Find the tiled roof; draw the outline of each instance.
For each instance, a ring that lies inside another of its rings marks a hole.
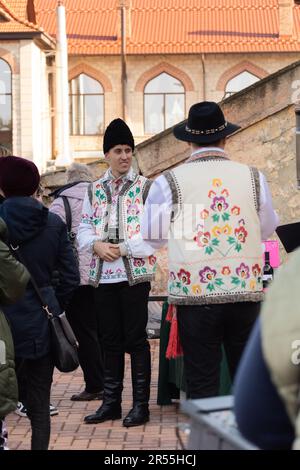
[[[127,41],[127,54],[217,53],[230,52],[265,52],[300,51],[300,7],[294,6],[294,36],[279,36],[279,0],[131,0],[132,5],[131,12],[132,35]],[[64,0],[67,13],[68,50],[70,54],[119,54],[121,45],[120,41],[118,0]],[[58,0],[34,0],[38,24],[55,38],[56,22],[55,10]],[[10,3],[26,3],[15,0]]]
[[[28,0],[0,0],[0,14],[3,13],[5,17],[9,21],[0,21],[0,39],[1,37],[1,33],[28,33],[32,32],[37,33],[37,32],[47,36],[43,29],[28,20],[27,8]]]

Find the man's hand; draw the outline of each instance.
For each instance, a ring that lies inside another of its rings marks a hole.
[[[94,251],[99,257],[105,261],[111,262],[119,258],[120,254],[118,246],[113,244],[99,241],[95,241],[94,246],[93,245]]]

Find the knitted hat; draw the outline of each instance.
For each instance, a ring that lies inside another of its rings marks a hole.
[[[14,156],[0,157],[0,187],[6,197],[19,196],[29,196],[33,195],[39,186],[40,176],[38,169],[34,163],[24,158]]]
[[[117,145],[127,145],[131,147],[134,152],[134,139],[130,129],[127,125],[122,119],[119,118],[114,120],[110,123],[106,129],[104,136],[103,143],[103,149],[104,155],[112,148]]]
[[[67,183],[72,183],[76,182],[85,181],[83,182],[93,181],[93,176],[91,171],[88,165],[74,162],[67,169],[66,173],[66,177]]]

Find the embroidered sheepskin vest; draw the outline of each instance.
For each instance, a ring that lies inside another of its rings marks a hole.
[[[168,284],[169,302],[175,304],[210,304],[249,301],[259,301],[263,299],[262,284],[262,251],[259,216],[259,174],[257,170],[240,163],[233,162],[223,157],[211,156],[208,152],[207,156],[186,163],[165,174],[172,191],[174,208],[174,215],[171,225],[169,245],[169,280]]]
[[[129,240],[140,231],[140,221],[143,210],[143,205],[152,182],[140,175],[136,175],[134,181],[127,181],[124,185],[120,193],[118,200],[119,238],[119,242]],[[110,213],[112,198],[109,185],[100,179],[90,185],[88,189],[89,198],[93,208],[93,214],[92,223],[94,226],[96,235],[103,241],[108,241]],[[129,284],[132,285],[153,280],[156,264],[156,258],[153,256],[145,258],[133,258],[123,257],[125,267]],[[88,283],[97,288],[101,277],[103,265],[103,261],[96,256],[93,256]]]

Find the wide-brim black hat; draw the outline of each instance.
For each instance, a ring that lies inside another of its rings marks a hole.
[[[174,127],[173,132],[176,138],[183,141],[202,144],[215,142],[222,139],[240,129],[240,126],[231,123],[225,120],[223,112],[217,103],[205,101],[193,105],[190,109],[187,121],[184,122]]]

